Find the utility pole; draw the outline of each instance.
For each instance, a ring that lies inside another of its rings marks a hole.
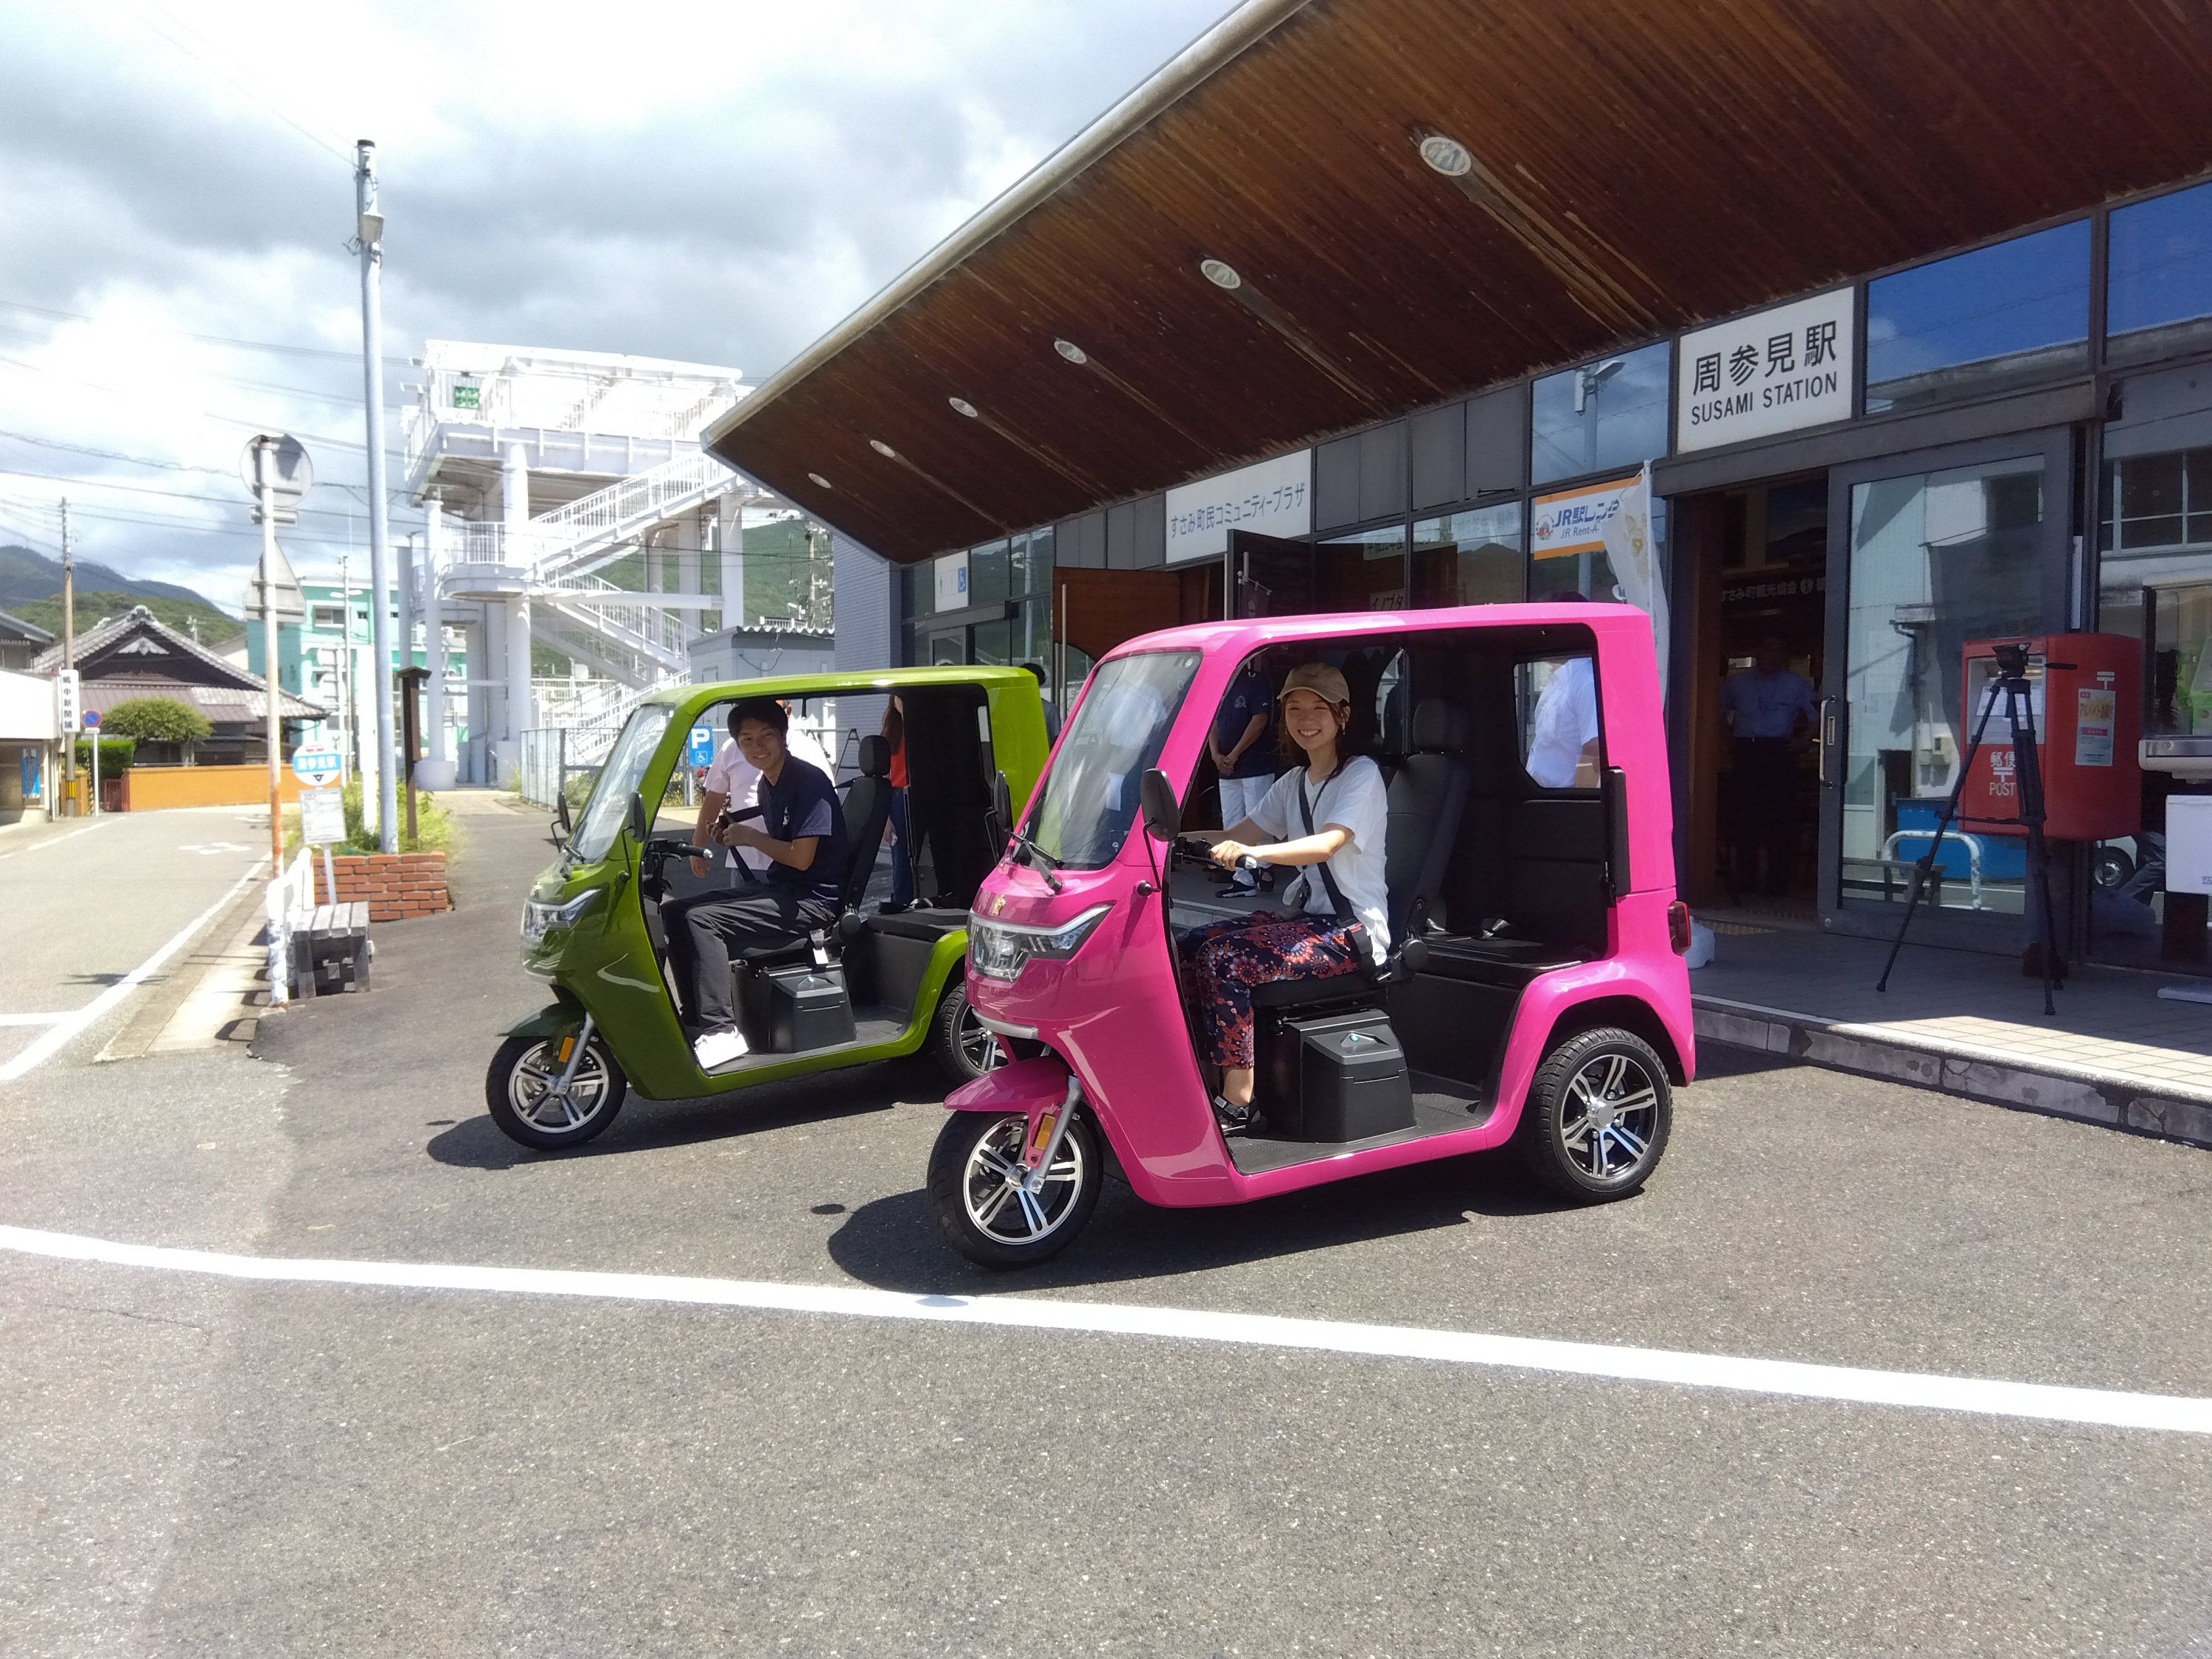
[[[277,565],[276,486],[276,462],[273,441],[264,438],[253,443],[255,479],[263,534],[263,553],[259,580],[263,610],[265,721],[265,740],[270,820],[271,880],[283,874],[284,842],[281,796],[282,738],[281,733],[279,615],[273,580]]]
[[[370,516],[372,633],[378,767],[377,822],[380,849],[386,854],[398,851],[397,783],[391,618],[392,575],[386,493],[380,301],[381,237],[385,222],[378,204],[374,142],[357,141],[356,192],[357,228],[362,270],[365,411]]]
[[[68,503],[65,496],[60,501],[60,525],[62,555],[62,594],[63,668],[65,672],[74,670],[73,578],[73,556]],[[64,793],[68,816],[76,816],[75,784],[76,775],[75,754],[76,730],[62,732],[64,750]]]

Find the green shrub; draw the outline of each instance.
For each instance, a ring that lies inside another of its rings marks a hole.
[[[127,737],[110,738],[104,736],[99,739],[100,772],[103,778],[119,775],[132,767],[137,746],[136,739]],[[93,744],[89,738],[79,738],[76,744],[76,764],[80,772],[88,772],[91,768]]]
[[[151,696],[125,700],[105,713],[101,732],[143,742],[187,744],[210,737],[212,725],[197,708],[175,698]]]
[[[453,815],[437,805],[432,793],[416,792],[416,834],[410,838],[405,832],[406,799],[404,786],[398,793],[396,849],[402,853],[444,851],[450,864],[458,854],[461,839]],[[337,854],[372,854],[380,851],[378,836],[367,831],[363,811],[362,779],[356,775],[343,786],[341,794],[347,837],[346,843],[332,850]],[[296,809],[288,811],[289,844],[297,845],[298,819]]]

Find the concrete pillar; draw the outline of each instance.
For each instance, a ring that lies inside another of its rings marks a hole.
[[[441,497],[432,494],[427,500],[422,581],[422,607],[425,621],[426,669],[425,757],[420,769],[422,786],[434,789],[450,787],[453,779],[447,739],[447,658],[441,577],[444,561],[445,528]]]
[[[531,612],[527,595],[506,600],[502,645],[506,694],[499,732],[505,745],[499,752],[498,782],[504,786],[520,765],[521,735],[533,723],[531,682]],[[509,566],[526,572],[536,562],[528,529],[530,515],[527,460],[523,445],[509,445],[502,470],[502,514],[508,548]]]
[[[678,522],[672,528],[676,570],[675,591],[687,595],[701,593],[702,534],[700,515],[695,514]],[[673,613],[678,619],[679,637],[687,642],[699,633],[703,613],[688,610]]]

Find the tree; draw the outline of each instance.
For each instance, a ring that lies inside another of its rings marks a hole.
[[[121,702],[104,714],[102,734],[131,738],[140,743],[156,742],[179,744],[188,761],[191,744],[212,735],[212,725],[198,710],[179,700],[162,696],[143,696]]]

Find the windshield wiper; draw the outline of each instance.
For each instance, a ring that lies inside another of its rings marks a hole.
[[[1064,867],[1064,862],[1048,853],[1026,832],[1018,828],[1012,833],[1011,839],[1016,849],[1025,855],[1022,862],[1037,870],[1054,895],[1061,893],[1064,886],[1054,872],[1056,867]]]

